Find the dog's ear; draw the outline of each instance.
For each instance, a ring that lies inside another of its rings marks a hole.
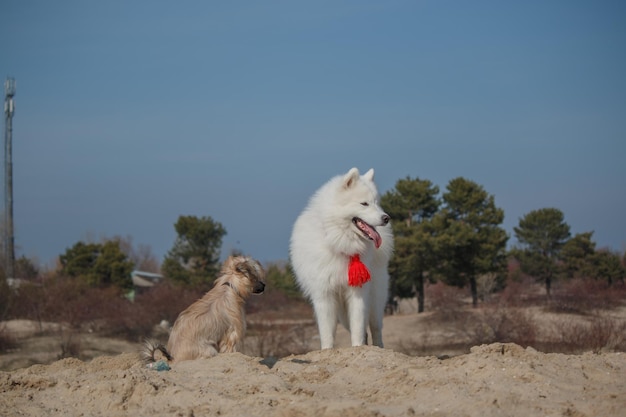
[[[260,279],[259,267],[256,265],[259,264],[255,261],[247,258],[244,258],[238,262],[235,267],[235,270],[239,273],[244,275],[250,279],[256,278],[257,280]]]
[[[358,181],[359,177],[359,172],[357,168],[351,168],[348,173],[344,175],[343,180],[343,185],[346,189],[351,187]]]
[[[227,271],[235,269],[233,264],[236,264],[236,258],[238,258],[234,256],[230,256],[223,262],[222,267],[222,273],[226,273]]]
[[[364,178],[369,181],[373,181],[374,179],[374,170],[373,168],[369,170],[364,174]]]

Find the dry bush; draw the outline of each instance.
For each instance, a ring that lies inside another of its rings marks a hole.
[[[453,320],[463,316],[464,312],[463,310],[466,304],[463,299],[467,296],[466,291],[460,288],[446,285],[441,282],[439,282],[425,286],[425,296],[426,302],[430,311],[434,311],[438,318],[446,320]]]
[[[180,313],[195,301],[202,297],[203,292],[192,288],[172,285],[168,283],[160,283],[136,296],[133,302],[124,299],[124,304],[115,309],[106,309],[101,313],[105,321],[107,334],[122,337],[130,341],[139,341],[146,337],[153,336],[153,332],[156,326],[164,320],[172,325]]]
[[[487,273],[481,275],[477,277],[476,281],[477,293],[479,299],[483,301],[489,301],[492,295],[498,286],[498,275],[495,273]]]
[[[164,320],[173,323],[181,312],[204,295],[203,291],[198,289],[182,286],[173,285],[167,282],[159,284],[140,294],[136,298],[134,304],[140,310],[149,312],[152,317],[159,321]]]
[[[12,294],[10,306],[5,317],[10,318],[29,319],[40,323],[47,322],[55,322],[63,324],[67,329],[66,333],[60,334],[62,356],[74,355],[78,341],[74,333],[84,330],[127,339],[134,342],[146,337],[154,336],[154,331],[163,320],[173,324],[180,313],[203,295],[203,291],[188,287],[172,285],[165,282],[137,294],[133,301],[128,300],[121,291],[115,287],[99,288],[90,287],[80,279],[57,278],[44,281],[38,284],[24,285]],[[303,299],[288,297],[280,291],[270,289],[266,294],[251,297],[247,304],[248,313],[257,315],[259,320],[273,320],[288,317],[292,319],[310,319],[312,315],[310,307]],[[283,334],[285,328],[272,328],[263,329],[264,338],[278,338],[272,333]],[[277,345],[293,346],[288,349],[298,350],[297,343],[281,341],[273,343]],[[290,338],[298,338],[297,330],[289,329]],[[5,338],[8,347],[9,339]]]
[[[626,351],[626,320],[604,315],[595,315],[584,321],[577,321],[571,320],[559,322],[553,329],[553,334],[552,349],[565,353],[578,353],[590,350],[594,352],[598,352],[603,350],[614,351]]]
[[[311,334],[314,333],[314,324],[312,308],[303,298],[290,296],[279,290],[269,287],[264,293],[258,296],[252,296],[248,301],[246,307],[248,326],[246,334],[244,351],[250,355],[262,357],[274,357],[278,358],[294,354],[306,353],[309,349],[308,342]]]
[[[21,286],[11,293],[10,303],[6,313],[6,319],[29,319],[39,322],[43,321],[43,317],[48,302],[44,295],[44,290],[41,285],[29,284]]]
[[[36,283],[22,285],[12,294],[11,307],[7,317],[14,318],[29,319],[39,323],[41,329],[43,329],[43,322],[54,322],[62,324],[52,334],[58,338],[60,352],[58,358],[73,357],[80,357],[81,343],[79,333],[84,328],[92,329],[95,325],[103,320],[103,311],[114,310],[121,308],[125,302],[118,289],[112,288],[91,288],[80,280],[59,278]]]
[[[531,277],[521,277],[518,279],[507,279],[506,286],[492,299],[490,304],[496,303],[502,306],[511,307],[523,307],[536,304],[537,303],[543,304],[545,301],[545,296],[537,292],[538,286]]]
[[[471,337],[476,344],[497,342],[506,343],[515,343],[525,347],[532,345],[536,342],[537,333],[537,324],[530,312],[524,308],[531,304],[535,296],[534,291],[536,287],[531,280],[522,278],[518,280],[508,280],[505,288],[495,296],[490,298],[488,302],[482,304],[482,308],[475,312],[473,323],[470,327]]]
[[[394,350],[409,356],[428,356],[439,350],[440,346],[434,344],[431,340],[431,332],[427,330],[428,331],[421,332],[418,338],[405,337],[397,341]]]
[[[114,287],[100,288],[92,288],[80,280],[59,278],[47,281],[39,285],[24,285],[15,292],[8,317],[34,320],[38,322],[55,322],[62,323],[74,330],[82,329],[125,338],[132,341],[137,341],[144,337],[151,335],[153,327],[163,320],[173,323],[178,314],[203,294],[196,290],[163,284],[159,285],[137,296],[134,302],[129,301],[120,290]]]
[[[262,294],[254,294],[246,301],[246,314],[262,314],[266,315],[272,312],[279,312],[285,309],[289,304],[289,298],[283,293],[272,288],[267,288]]]
[[[608,286],[605,282],[591,279],[585,279],[581,278],[562,283],[554,292],[549,307],[550,311],[557,312],[584,314],[588,314],[603,310],[612,309],[624,304],[626,300],[626,286],[620,285]]]
[[[0,322],[6,319],[12,302],[12,291],[9,286],[3,273],[0,271]],[[4,353],[16,347],[16,343],[14,339],[7,330],[4,324],[0,323],[0,353]]]
[[[309,336],[313,331],[313,326],[307,323],[299,323],[299,324],[275,322],[262,322],[260,323],[251,323],[248,327],[245,342],[244,352],[252,356],[281,358],[293,354],[302,354],[309,351]]]
[[[537,325],[531,314],[527,311],[522,309],[497,306],[488,306],[475,314],[476,319],[472,328],[474,344],[481,344],[498,342],[503,343],[515,343],[524,347],[534,345],[536,341],[537,329]]]
[[[81,357],[81,343],[80,336],[75,330],[71,329],[65,330],[61,329],[59,334],[60,340],[60,347],[61,351],[57,358],[60,359],[72,357],[79,358]]]
[[[309,303],[303,298],[290,296],[278,289],[267,287],[263,294],[251,296],[246,303],[246,314],[257,317],[256,321],[265,320],[280,320],[286,318],[293,319],[307,319],[312,317],[312,309]]]
[[[190,287],[174,285],[164,282],[142,292],[135,297],[134,302],[124,301],[123,305],[117,305],[113,310],[103,306],[101,314],[106,327],[98,330],[104,330],[111,335],[125,338],[131,341],[136,341],[148,336],[160,336],[153,333],[164,330],[156,326],[164,320],[172,325],[180,313],[197,300],[203,296],[205,292]],[[292,299],[275,290],[268,290],[265,294],[252,296],[246,303],[246,310],[248,314],[257,315],[265,319],[276,317],[286,317],[295,318],[299,317],[299,312],[308,310],[302,308],[303,301],[298,299]]]
[[[124,301],[121,297],[120,291],[115,288],[91,288],[81,281],[74,279],[64,279],[60,278],[46,281],[40,284],[33,284],[23,285],[14,293],[10,311],[8,315],[9,318],[20,318],[33,320],[39,322],[59,322],[75,328],[94,322],[102,318],[102,311],[109,309],[117,309]]]
[[[17,344],[15,340],[9,333],[4,325],[0,324],[0,353],[7,352],[17,347]]]

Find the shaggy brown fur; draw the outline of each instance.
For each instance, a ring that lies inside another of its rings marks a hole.
[[[253,293],[259,294],[264,291],[265,274],[259,262],[249,257],[231,256],[224,262],[221,272],[212,289],[180,314],[174,324],[166,347],[159,343],[151,340],[146,341],[142,355],[147,362],[154,362],[157,351],[161,352],[168,361],[175,362],[215,356],[219,353],[235,352],[240,350],[246,330],[245,313],[244,305],[247,298]]]

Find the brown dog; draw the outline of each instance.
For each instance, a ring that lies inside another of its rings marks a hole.
[[[173,362],[211,357],[221,353],[235,352],[240,351],[246,329],[244,303],[251,294],[261,294],[264,290],[265,273],[259,262],[249,257],[239,256],[231,256],[224,263],[213,288],[179,315],[171,331],[167,347],[153,341],[146,341],[143,356],[147,362],[156,362],[155,354],[157,350],[163,353],[167,360]]]

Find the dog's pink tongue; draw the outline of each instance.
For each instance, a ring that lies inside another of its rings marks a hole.
[[[381,245],[382,243],[382,239],[380,235],[376,230],[376,229],[372,227],[368,224],[364,222],[362,222],[363,231],[365,232],[374,243],[376,248],[378,249]]]
[[[374,230],[374,234],[373,239],[375,246],[378,249],[380,247],[382,243],[382,239],[379,233]]]

